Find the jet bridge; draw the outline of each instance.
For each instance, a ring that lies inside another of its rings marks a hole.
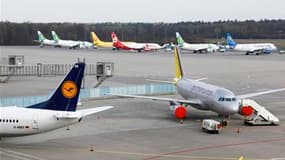
[[[243,99],[241,102],[242,106],[248,106],[252,107],[253,111],[254,111],[252,115],[250,116],[245,117],[244,122],[245,124],[254,125],[278,125],[279,123],[279,119],[265,108],[265,107],[260,105],[256,102],[254,100],[248,99]]]

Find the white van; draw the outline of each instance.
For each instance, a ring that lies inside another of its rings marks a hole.
[[[202,122],[202,130],[209,133],[216,133],[216,134],[220,133],[220,132],[222,128],[222,124],[220,122],[210,119],[204,119]]]

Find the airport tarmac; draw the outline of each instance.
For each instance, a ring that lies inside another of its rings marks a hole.
[[[201,120],[206,118],[219,119],[216,113],[200,111],[189,107],[188,118],[181,124],[171,117],[168,104],[163,102],[127,98],[107,99],[90,99],[82,100],[83,105],[79,108],[86,108],[112,104],[115,108],[86,118],[81,123],[71,126],[70,130],[62,129],[37,135],[13,138],[3,138],[0,143],[0,160],[17,159],[68,160],[87,160],[91,159],[110,160],[168,160],[172,159],[215,160],[233,160],[243,156],[247,159],[255,160],[274,159],[285,159],[285,91],[253,98],[260,104],[264,106],[280,119],[280,126],[243,126],[242,117],[238,115],[232,116],[230,126],[223,129],[221,134],[208,134],[201,131]],[[246,56],[241,53],[187,54],[191,52],[183,51],[182,58],[184,70],[189,78],[198,78],[205,77],[209,78],[205,82],[223,86],[237,94],[241,94],[284,87],[285,77],[285,55],[274,54],[258,56],[252,55]],[[127,51],[113,51],[108,49],[86,50],[76,50],[48,48],[40,48],[33,46],[28,46],[5,47],[1,46],[1,59],[11,55],[25,55],[25,63],[74,63],[79,58],[85,58],[87,63],[95,63],[99,61],[115,62],[115,76],[107,80],[103,85],[110,86],[118,86],[148,83],[143,80],[146,78],[151,78],[171,80],[174,73],[174,62],[172,52],[157,51],[159,52],[131,53]],[[55,88],[62,77],[12,77],[8,83],[0,84],[1,90],[1,97],[19,96],[44,94]],[[95,77],[87,77],[86,86],[94,83]],[[176,95],[165,96],[181,98]]]

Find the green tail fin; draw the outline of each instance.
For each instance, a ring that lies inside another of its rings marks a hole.
[[[39,31],[37,31],[38,37],[40,39],[37,39],[41,42],[46,39],[43,34]]]
[[[180,32],[176,32],[176,34],[177,42],[179,46],[183,45],[184,41],[182,37],[179,33]]]
[[[57,34],[53,31],[52,32],[52,36],[54,41],[56,41],[56,42],[60,40],[60,39]]]

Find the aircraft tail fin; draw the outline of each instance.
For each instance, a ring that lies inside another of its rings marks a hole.
[[[231,47],[229,48],[235,48],[236,44],[236,43],[232,38],[230,34],[231,33],[226,33],[226,36],[225,36],[227,44]]]
[[[121,43],[119,39],[116,35],[115,32],[112,32],[111,35],[113,44],[116,44]]]
[[[91,32],[91,36],[92,38],[93,44],[97,45],[101,42],[102,42],[96,34],[95,32]]]
[[[178,48],[176,45],[174,49],[175,65],[175,74],[174,83],[175,83],[182,78],[183,78],[183,71],[181,61],[179,48]]]
[[[179,46],[183,45],[185,41],[183,39],[179,32],[176,32],[176,37],[178,45]]]
[[[37,31],[38,37],[39,42],[41,42],[46,39],[43,34],[39,31]]]
[[[50,110],[63,111],[75,111],[77,106],[80,91],[82,80],[84,75],[85,63],[76,63],[69,72],[63,80],[58,87],[50,97],[48,100],[40,103],[29,106],[26,108],[46,109]]]
[[[55,31],[50,32],[52,33],[53,40],[57,42],[57,41],[61,40],[60,39],[56,33]]]

